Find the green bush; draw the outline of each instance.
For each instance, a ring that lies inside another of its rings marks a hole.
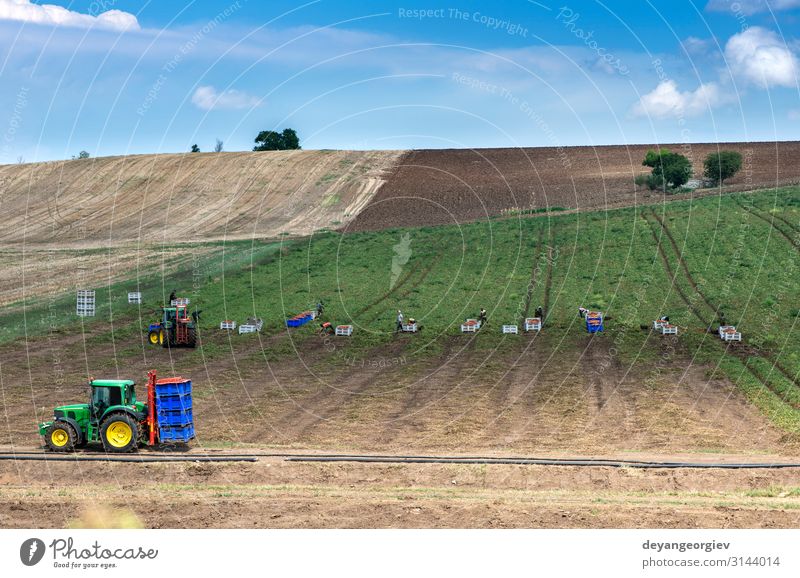
[[[704,159],[704,176],[716,185],[721,184],[727,179],[732,177],[740,170],[742,163],[742,155],[735,151],[719,151],[721,152],[711,153]]]
[[[678,189],[688,182],[692,175],[692,165],[688,158],[683,155],[671,152],[665,149],[659,151],[649,150],[642,164],[652,168],[653,188],[663,189],[665,192],[670,189]]]

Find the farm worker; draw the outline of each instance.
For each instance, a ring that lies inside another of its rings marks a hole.
[[[670,319],[669,316],[665,315],[662,315],[659,320],[663,322],[669,323]]]
[[[541,319],[543,318],[543,308],[542,306],[538,306],[535,311],[535,317]]]
[[[316,307],[317,317],[320,317],[323,313],[324,309],[324,305],[321,299],[317,304]]]
[[[482,325],[486,324],[487,320],[487,314],[485,309],[481,308],[478,319],[481,324]]]
[[[396,331],[402,331],[404,317],[401,311],[401,310],[398,309],[397,318],[397,326]]]
[[[176,291],[177,290],[173,289],[169,296],[168,303],[170,306],[172,303],[176,298]]]
[[[588,314],[588,309],[585,308],[581,306],[579,308],[579,314],[581,318],[585,318],[586,314],[587,312]]]

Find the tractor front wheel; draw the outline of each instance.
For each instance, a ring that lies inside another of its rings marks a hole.
[[[161,332],[158,330],[153,330],[149,332],[148,337],[149,343],[153,345],[158,345],[160,342],[161,336],[160,338]]]
[[[73,427],[69,423],[57,421],[50,425],[45,432],[45,443],[48,450],[55,452],[69,452],[73,450],[76,445],[77,439],[77,433]]]
[[[103,421],[100,432],[100,437],[107,452],[120,453],[125,453],[135,450],[138,444],[138,425],[131,415],[124,413],[113,413]]]

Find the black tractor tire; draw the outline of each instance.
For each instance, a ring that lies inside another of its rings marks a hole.
[[[139,429],[138,424],[132,416],[126,413],[118,412],[109,415],[103,421],[100,430],[100,436],[104,447],[107,452],[114,453],[127,453],[133,451],[138,447],[139,435]]]
[[[166,349],[170,348],[171,344],[170,345],[171,332],[167,330],[162,329],[163,335],[163,339],[161,342],[162,347]]]
[[[197,338],[197,332],[195,327],[188,327],[187,347],[192,348],[196,348]]]
[[[48,427],[45,433],[45,444],[48,450],[54,452],[72,452],[77,445],[78,435],[73,426],[66,422],[60,421],[56,421]]]

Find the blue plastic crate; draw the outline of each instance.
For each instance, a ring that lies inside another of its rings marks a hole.
[[[299,327],[311,321],[311,316],[308,316],[295,319],[287,319],[286,323],[288,327]]]
[[[159,425],[168,426],[182,426],[191,425],[193,422],[193,413],[191,408],[187,410],[177,410],[159,411],[157,414],[157,421]]]
[[[176,410],[181,411],[192,410],[192,396],[188,394],[186,395],[168,395],[156,397],[156,412],[159,413],[165,411],[172,411]]]
[[[167,383],[156,383],[155,390],[156,397],[167,395],[174,395],[191,394],[192,390],[192,384],[190,380],[175,382],[171,381]]]
[[[159,438],[161,442],[188,442],[195,437],[194,429],[192,424],[184,426],[159,426]]]

